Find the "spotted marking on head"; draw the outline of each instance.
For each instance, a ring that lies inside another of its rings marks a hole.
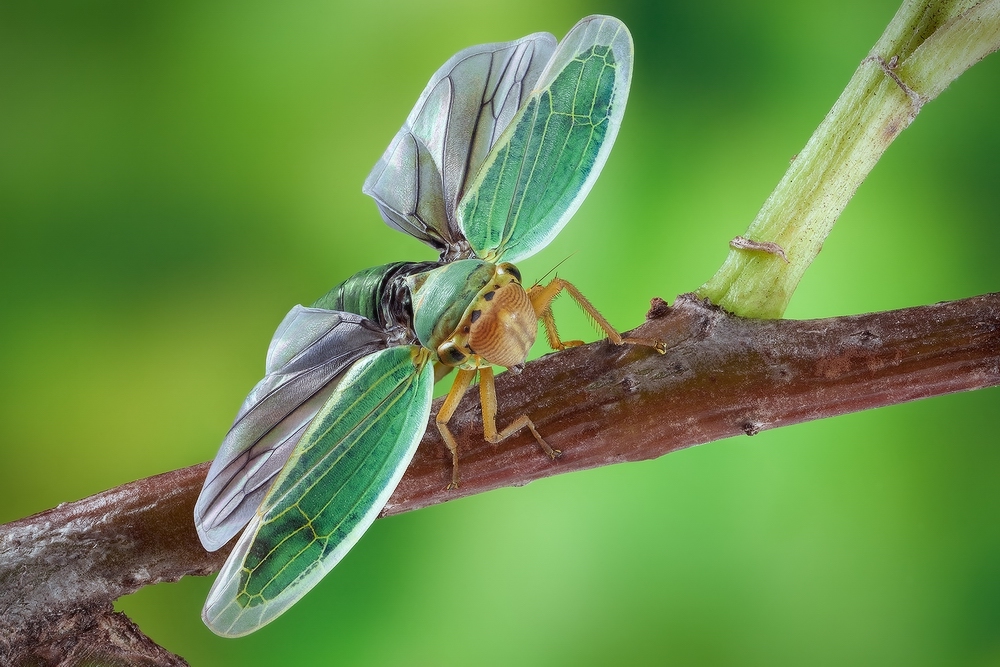
[[[494,280],[488,283],[470,305],[455,333],[441,344],[437,351],[439,360],[450,366],[471,369],[493,365],[504,366],[509,368],[522,366],[537,334],[537,317],[526,292],[520,282],[520,274],[511,263],[497,264]]]

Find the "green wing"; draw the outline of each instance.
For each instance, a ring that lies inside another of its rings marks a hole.
[[[202,614],[207,627],[224,636],[242,636],[273,620],[312,588],[352,547],[377,516],[401,478],[424,431],[432,401],[433,367],[427,352],[416,346],[398,346],[377,352],[354,364],[305,432],[225,564],[209,594]]]
[[[551,241],[582,203],[607,159],[623,117],[631,76],[633,48],[630,34],[624,24],[612,17],[592,16],[581,20],[558,46],[535,88],[493,149],[458,207],[458,223],[476,254],[486,260],[516,262],[537,252]]]

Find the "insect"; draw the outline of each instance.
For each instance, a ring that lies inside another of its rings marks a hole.
[[[386,223],[438,249],[439,262],[395,262],[356,273],[308,307],[295,306],[279,325],[267,352],[265,376],[247,396],[211,467],[195,509],[195,521],[203,546],[214,551],[244,530],[208,595],[202,617],[210,629],[223,636],[244,636],[274,619],[314,586],[358,540],[388,500],[413,455],[429,418],[436,369],[457,369],[456,379],[435,420],[453,459],[453,485],[459,484],[457,445],[447,425],[465,391],[478,373],[486,440],[497,443],[526,427],[547,454],[557,456],[526,414],[497,430],[493,365],[521,368],[541,322],[554,350],[580,343],[560,341],[549,305],[565,289],[588,312],[614,343],[630,342],[658,346],[657,341],[623,339],[572,284],[558,278],[526,290],[514,263],[539,251],[560,231],[590,190],[608,156],[622,120],[631,77],[633,44],[626,26],[612,17],[592,16],[581,20],[558,45],[551,34],[537,33],[512,42],[475,46],[457,53],[434,74],[405,123],[367,179],[362,190],[374,198]]]

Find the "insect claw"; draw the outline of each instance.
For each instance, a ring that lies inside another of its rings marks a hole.
[[[657,339],[653,339],[629,337],[623,337],[621,342],[635,345],[639,345],[653,348],[660,354],[665,354],[666,346],[664,342]]]
[[[550,459],[554,460],[561,457],[562,455],[562,451],[558,449],[552,449],[549,453],[549,455]]]

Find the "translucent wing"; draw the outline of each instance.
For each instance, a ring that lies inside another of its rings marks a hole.
[[[579,21],[559,45],[530,96],[486,160],[458,207],[458,222],[476,255],[487,260],[516,262],[537,252],[554,238],[586,197],[607,159],[622,120],[630,84],[633,54],[632,38],[624,24],[612,17],[592,16]]]
[[[430,411],[434,373],[429,353],[416,346],[395,346],[366,357],[350,368],[302,437],[215,581],[203,610],[203,620],[217,635],[244,636],[274,619],[315,585],[352,547],[377,516],[401,478],[424,431]]]
[[[464,249],[463,238],[455,222],[456,205],[490,150],[521,107],[528,92],[533,88],[555,49],[556,39],[548,33],[537,33],[513,42],[481,45],[462,50],[446,62],[432,77],[403,126],[366,180],[362,191],[375,199],[386,223],[434,247],[450,258]]]
[[[212,465],[195,508],[195,524],[205,549],[213,551],[226,544],[251,519],[271,484],[310,422],[333,391],[339,376],[357,360],[387,347],[387,335],[373,322],[355,314],[296,306],[285,317],[275,333],[268,351],[265,376],[247,396]]]

